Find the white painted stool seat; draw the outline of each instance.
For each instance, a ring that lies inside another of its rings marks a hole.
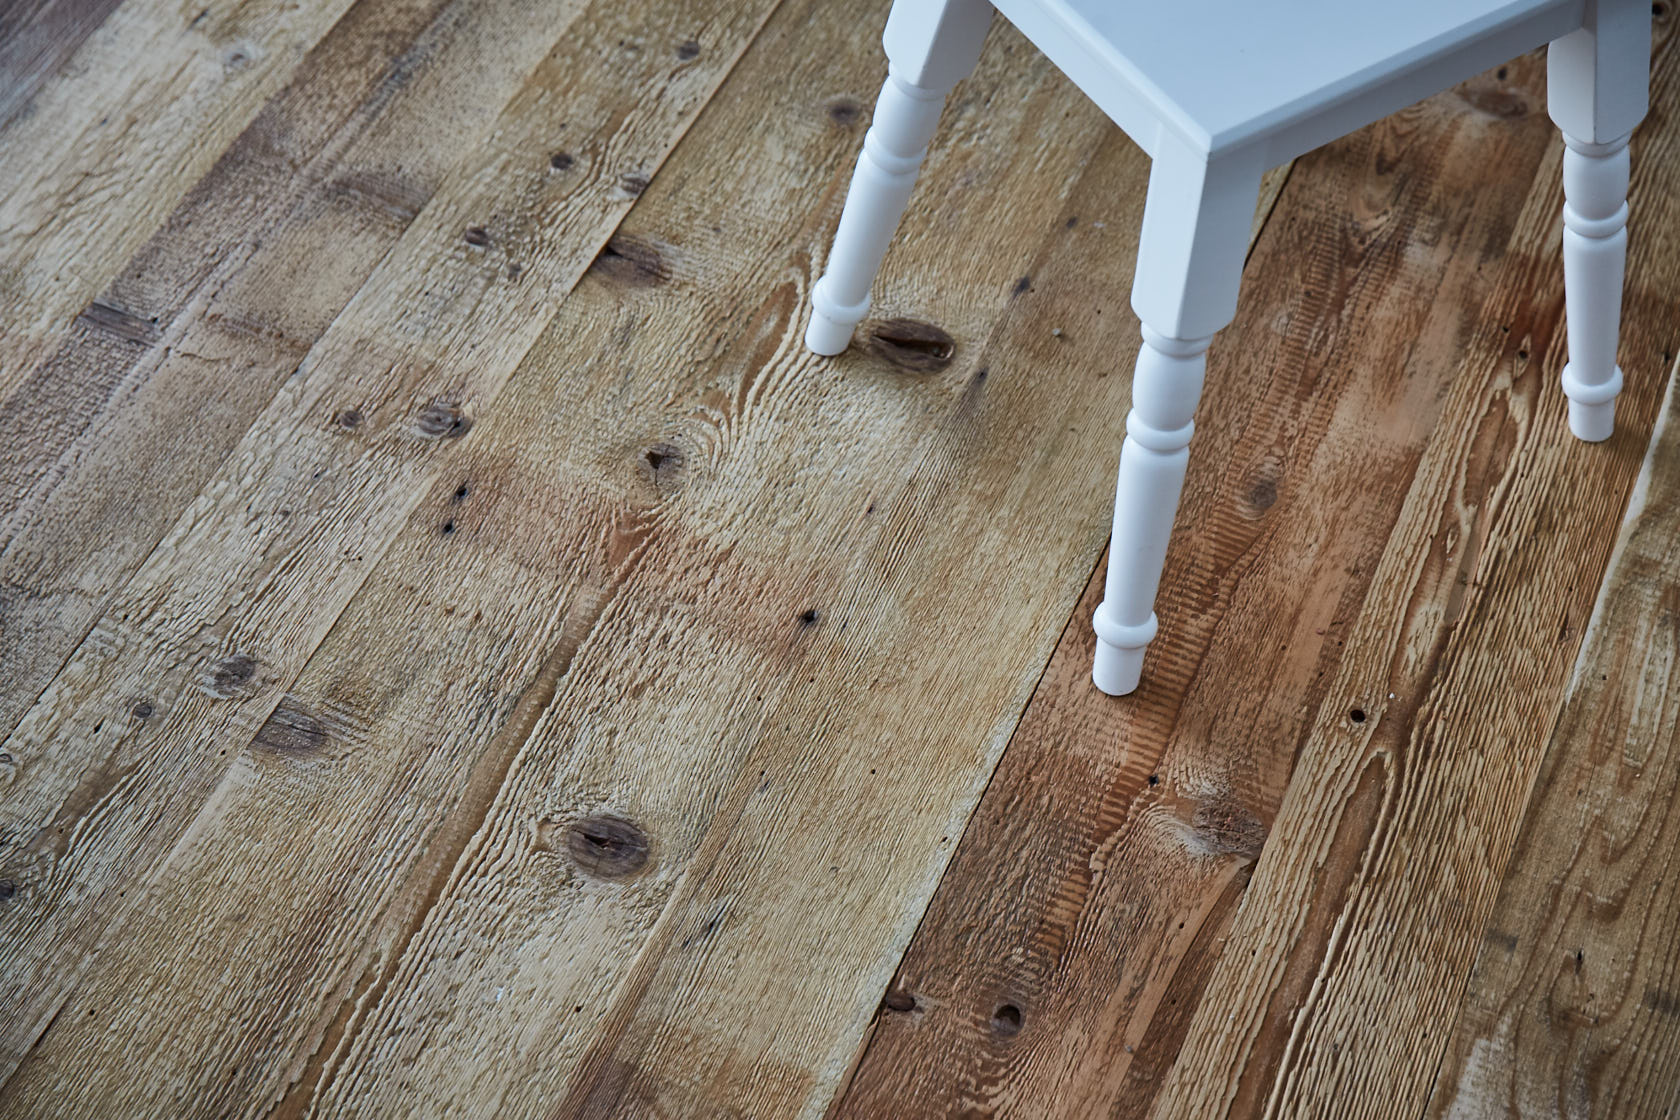
[[[1131,300],[1143,328],[1120,464],[1105,596],[1092,621],[1098,640],[1092,679],[1105,692],[1122,695],[1138,687],[1145,648],[1158,631],[1153,605],[1185,471],[1211,336],[1233,319],[1251,219],[1262,172],[1525,51],[1548,43],[1548,111],[1564,135],[1564,261],[1569,358],[1560,378],[1572,431],[1585,441],[1609,438],[1623,375],[1616,362],[1628,214],[1629,136],[1648,108],[1650,0],[1409,0],[1401,5],[1344,0],[1203,0],[1194,6],[1147,0],[896,0],[883,38],[891,66],[857,165],[825,273],[814,287],[806,344],[819,354],[839,354],[869,309],[869,290],[905,205],[949,89],[974,67],[994,9],[1008,19],[1154,158]]]
[[[1255,141],[1266,146],[1262,162],[1274,166],[1581,26],[1581,0],[1418,0],[1381,4],[1350,0],[1292,0],[1287,4],[1250,0],[1202,0],[1193,6],[1149,0],[995,0],[996,9],[1009,19],[1136,141],[1152,154],[1156,124],[1171,128],[1189,145],[1212,156]]]

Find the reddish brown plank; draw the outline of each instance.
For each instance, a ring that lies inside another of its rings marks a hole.
[[[1451,1120],[1586,1115],[1625,1119],[1670,1117],[1680,1091],[1680,987],[1680,873],[1680,601],[1680,405],[1671,377],[1668,402],[1645,462],[1565,703],[1473,971],[1455,1037],[1437,1080],[1428,1115]]]
[[[1099,570],[1081,603],[890,989],[840,1115],[955,1115],[972,1108],[1071,1116],[1143,1114],[1178,1048],[1281,798],[1294,756],[1385,544],[1531,183],[1554,136],[1543,110],[1543,63],[1529,56],[1300,160],[1249,262],[1239,319],[1215,342],[1182,513],[1159,606],[1163,623],[1138,695],[1116,702],[1089,686],[1089,613],[1101,595]],[[1053,315],[1056,300],[1085,298],[1087,269],[1039,276],[1039,313]]]
[[[1415,1117],[1423,1111],[1444,1057],[1493,905],[1648,438],[1680,333],[1670,309],[1680,278],[1680,168],[1672,132],[1657,126],[1637,134],[1631,206],[1640,219],[1632,235],[1620,360],[1629,376],[1612,441],[1585,445],[1567,433],[1555,382],[1565,354],[1558,217],[1562,202],[1560,144],[1552,144],[1450,385],[1450,394],[1301,752],[1267,846],[1153,1114],[1171,1118],[1236,1115]],[[1655,67],[1653,125],[1680,109],[1680,73],[1666,29]]]

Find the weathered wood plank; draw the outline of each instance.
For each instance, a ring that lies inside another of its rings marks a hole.
[[[208,0],[190,5],[174,0],[128,0],[117,8],[34,94],[27,111],[0,128],[0,277],[0,400],[9,397],[28,370],[64,336],[77,316],[172,211],[183,193],[202,176],[352,1],[294,3],[287,0]]]
[[[1564,355],[1562,282],[1555,229],[1561,201],[1559,148],[1554,145],[1533,189],[1397,523],[1305,743],[1266,848],[1154,1112],[1161,1117],[1248,1115],[1411,1117],[1426,1107],[1521,819],[1655,415],[1663,382],[1680,342],[1670,303],[1680,276],[1680,166],[1673,136],[1659,128],[1640,133],[1633,203],[1641,217],[1630,258],[1621,355],[1631,386],[1618,405],[1618,435],[1603,446],[1583,444],[1569,436],[1554,385]],[[1655,71],[1653,120],[1680,109],[1680,72],[1665,28]]]
[[[882,314],[929,313],[957,339],[957,359],[935,376],[885,364],[867,346],[833,365],[812,359],[798,344],[804,302],[860,130],[820,139],[825,157],[790,152],[782,175],[729,178],[711,189],[741,200],[767,258],[729,269],[755,286],[712,305],[707,319],[672,337],[675,295],[603,292],[603,306],[575,302],[565,313],[611,324],[650,315],[659,327],[618,362],[660,369],[716,333],[736,303],[760,309],[673,401],[628,413],[641,438],[677,448],[682,466],[634,530],[634,567],[605,600],[479,830],[361,1029],[325,1101],[328,1110],[411,1098],[417,1084],[455,1091],[466,1068],[554,1115],[788,1115],[820,1109],[831,1095],[889,969],[1067,605],[1066,587],[1099,544],[1109,471],[1086,454],[1086,429],[1112,439],[1123,385],[1086,375],[1043,376],[1066,347],[1111,348],[1123,292],[1060,325],[1020,316],[1011,344],[976,346],[1031,266],[1085,237],[1130,241],[1130,226],[1101,219],[1129,209],[1140,158],[1135,152],[1072,230],[1060,200],[1102,123],[1006,29],[949,115],[941,145],[883,286]],[[769,101],[776,120],[810,119],[813,96],[866,96],[880,78],[872,21],[824,11],[818,32],[803,6],[762,47],[772,68],[808,39],[826,48],[800,71],[809,85]],[[603,818],[631,820],[650,845],[649,863],[631,877],[590,875],[563,854]],[[674,212],[638,209],[630,221],[648,242],[705,222],[701,198]],[[811,214],[813,164],[830,166],[828,213]],[[979,664],[964,652],[979,633],[1011,656]],[[710,260],[722,239],[680,237],[696,261]],[[925,724],[894,720],[908,703],[929,705]],[[614,439],[613,452],[634,461],[649,444]],[[792,255],[776,227],[797,228]],[[1016,205],[973,206],[976,193]]]
[[[507,101],[582,6],[543,0],[364,0],[339,21],[158,232],[78,320],[56,352],[33,370],[0,412],[0,732],[10,732],[110,602],[466,152],[475,151]]]
[[[1140,692],[1117,702],[1089,685],[1093,641],[1088,620],[1101,596],[1103,571],[1095,572],[884,1001],[871,1040],[837,1114],[951,1116],[975,1109],[1046,1116],[1143,1115],[1176,1053],[1287,782],[1295,751],[1389,534],[1525,198],[1553,135],[1543,110],[1544,61],[1525,57],[1300,160],[1248,262],[1238,319],[1214,344],[1183,508],[1158,606],[1163,621]],[[1043,315],[1085,298],[1085,269],[1040,294]]]
[[[1668,1117],[1680,1095],[1679,943],[1680,903],[1675,864],[1680,847],[1680,717],[1680,549],[1680,424],[1672,374],[1669,395],[1593,613],[1565,703],[1476,962],[1453,1041],[1435,1084],[1429,1115],[1466,1120],[1500,1117]]]
[[[138,904],[125,896],[144,883],[256,733],[421,497],[438,467],[437,450],[471,430],[554,311],[759,27],[766,10],[710,2],[648,6],[635,16],[602,0],[569,26],[471,154],[433,198],[91,631],[90,636],[4,744],[11,782],[0,816],[8,876],[17,886],[0,917],[1,1038],[8,1068],[35,1047],[90,964]],[[68,1093],[32,1097],[51,1073],[15,1080],[5,1088],[28,1111],[70,1106]],[[180,1107],[201,1106],[228,1075],[219,1069],[212,1084],[174,1084]],[[577,155],[564,170],[553,161],[555,130],[564,123]],[[117,1065],[106,1071],[118,1094],[146,1092]]]
[[[1084,394],[1020,375],[1022,341],[980,378],[975,353],[934,377],[865,352],[836,374],[797,349],[802,303],[881,69],[873,31],[838,10],[806,4],[779,20],[738,79],[740,92],[705,117],[500,399],[457,447],[396,543],[120,929],[126,955],[108,955],[13,1082],[20,1099],[78,1093],[113,1047],[162,1074],[305,1046],[285,1109],[436,1111],[462,1096],[504,1112],[530,1111],[573,1075],[623,975],[736,776],[757,703],[738,682],[806,691],[809,659],[847,623],[834,598],[875,595],[882,549],[894,581],[907,548],[925,564],[970,547],[961,533],[918,540],[905,514],[948,490],[969,521],[984,517],[1007,476],[1013,504],[1041,506],[1032,479],[1076,477],[1084,505],[1075,572],[1101,544],[1109,477],[1049,409],[1048,429],[1013,427],[1027,389],[1119,428],[1116,383],[1096,379]],[[1102,135],[1108,126],[1012,35],[954,108],[950,127],[973,140],[934,153],[912,234],[895,258],[882,313],[937,306],[960,347],[985,335],[1027,263],[1071,238],[1108,235],[965,204],[964,182],[1053,215],[1083,157],[1059,139]],[[563,853],[612,826],[574,827],[606,798],[654,838],[641,875],[593,855],[576,871]],[[462,923],[427,915],[435,896],[502,843],[514,845],[509,881],[466,880],[501,906]],[[585,777],[586,794],[526,817],[527,806],[504,807],[478,832],[512,764],[523,797],[540,771],[563,766]],[[1105,342],[1098,304],[1057,337],[1029,316],[1018,327],[1042,358]],[[1016,556],[1010,579],[1032,584],[1046,644],[1067,604]],[[957,736],[946,782],[971,790],[984,774],[969,758],[978,737]],[[873,656],[889,658],[929,608],[872,623],[889,634]],[[496,942],[460,960],[435,942],[485,933]],[[866,1021],[880,977],[851,989],[850,1020]],[[914,918],[918,894],[891,892],[879,901]],[[184,1007],[177,977],[215,972]],[[1107,205],[1135,206],[1124,190],[1091,190]],[[539,716],[555,724],[513,761]],[[228,1019],[252,1024],[249,1042],[225,1037]],[[781,123],[767,151],[761,123],[768,111]],[[856,1042],[815,1037],[844,1058]],[[826,207],[812,206],[812,181],[827,183]],[[201,939],[177,936],[189,914]],[[791,58],[806,81],[783,82]],[[672,784],[676,767],[705,779]],[[940,808],[955,824],[967,805]]]
[[[121,0],[13,0],[0,7],[0,127],[22,110],[39,87],[52,76],[118,4]]]

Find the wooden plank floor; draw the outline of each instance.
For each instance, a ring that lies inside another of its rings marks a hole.
[[[949,108],[859,345],[832,361],[802,350],[804,311],[884,69],[881,1],[748,0],[19,0],[0,4],[0,1113],[0,1117],[587,1116],[1662,1117],[1680,1104],[1680,812],[1680,400],[1669,390],[1680,348],[1680,61],[1667,0],[1657,4],[1652,115],[1636,138],[1618,435],[1603,446],[1573,442],[1562,419],[1561,145],[1544,112],[1544,59],[1526,56],[1305,157],[1267,179],[1236,323],[1216,343],[1144,688],[1118,701],[1089,687],[1090,633],[1137,330],[1127,302],[1148,160],[1001,22]]]

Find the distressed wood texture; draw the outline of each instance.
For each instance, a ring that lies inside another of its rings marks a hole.
[[[1175,1054],[1283,793],[1296,752],[1403,504],[1426,441],[1438,422],[1464,356],[1526,197],[1555,138],[1544,112],[1544,59],[1523,58],[1300,160],[1246,266],[1238,319],[1213,347],[1180,524],[1167,563],[1160,630],[1139,694],[1117,702],[1089,687],[1093,638],[1086,620],[1102,594],[1103,572],[1096,571],[883,1004],[873,1037],[839,1113],[864,1118],[894,1107],[933,1117],[975,1109],[1039,1115],[1143,1115]],[[1076,273],[1051,303],[1085,298]]]
[[[474,151],[514,92],[583,7],[541,0],[365,0],[338,23],[161,228],[74,323],[56,351],[33,370],[0,415],[0,727],[8,732],[54,677],[89,629],[460,160]],[[576,249],[581,261],[596,247],[588,238]]]
[[[352,0],[202,0],[127,0],[115,9],[33,93],[26,112],[14,113],[0,131],[0,322],[0,399],[9,398],[35,361],[69,331],[72,322],[170,213],[183,193],[197,182],[350,4]]]
[[[1401,511],[1306,737],[1269,839],[1152,1115],[1165,1118],[1242,1115],[1411,1117],[1425,1110],[1539,769],[1680,341],[1671,301],[1680,280],[1680,166],[1673,131],[1660,126],[1680,109],[1680,75],[1666,18],[1657,44],[1651,127],[1638,134],[1632,204],[1640,218],[1629,267],[1621,358],[1633,375],[1617,413],[1629,426],[1601,446],[1575,441],[1562,420],[1554,377],[1563,360],[1562,284],[1555,224],[1561,201],[1559,146],[1552,147],[1520,216]],[[1659,1048],[1644,1058],[1671,1064]]]
[[[0,7],[0,127],[25,108],[35,92],[115,8],[121,0],[13,0]]]
[[[1639,480],[1513,855],[1481,946],[1452,1044],[1436,1082],[1429,1115],[1452,1120],[1594,1116],[1629,1118],[1672,1116],[1680,1087],[1680,949],[1673,932],[1680,924],[1680,809],[1680,550],[1674,546],[1680,527],[1680,402],[1671,380],[1668,401]]]
[[[974,77],[956,88],[856,346],[832,360],[802,348],[805,310],[885,66],[878,39],[888,5],[796,0],[20,0],[0,12],[0,512],[0,1116],[41,1117],[568,1117],[1422,1115],[1469,1116],[1661,1110],[1677,1079],[1669,869],[1675,592],[1675,427],[1644,460],[1663,377],[1680,345],[1680,163],[1661,127],[1679,95],[1663,9],[1653,121],[1637,139],[1620,432],[1607,446],[1576,445],[1563,426],[1558,157],[1538,56],[1518,60],[1271,175],[1257,213],[1241,317],[1212,349],[1206,400],[1144,689],[1120,702],[1089,686],[1090,631],[1138,330],[1127,301],[1148,160],[1001,20]],[[1630,490],[1636,501],[1570,693],[1569,671]]]
[[[281,387],[207,483],[106,608],[58,675],[2,745],[9,784],[0,815],[1,856],[16,887],[0,920],[0,1047],[8,1069],[35,1049],[98,952],[142,903],[140,887],[154,870],[166,873],[170,853],[407,518],[437,470],[438,450],[465,436],[759,27],[769,7],[705,2],[649,6],[636,17],[601,0],[568,26],[554,28],[560,38]],[[557,132],[578,147],[573,164],[556,166]],[[203,1084],[177,1083],[169,1100],[200,1101]],[[105,1072],[134,1094],[149,1092],[117,1065]],[[14,1081],[21,1100],[31,1092],[26,1078]]]

